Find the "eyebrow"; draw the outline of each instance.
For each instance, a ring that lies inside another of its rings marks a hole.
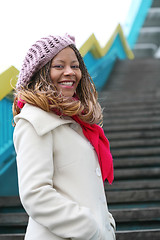
[[[65,63],[65,61],[59,59],[55,60],[53,59],[53,63],[55,61],[55,62],[59,61],[60,62]],[[70,63],[78,62],[78,60],[74,60]]]

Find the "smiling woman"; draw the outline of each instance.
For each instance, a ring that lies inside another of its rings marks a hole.
[[[108,210],[104,189],[103,181],[108,180],[111,184],[113,180],[113,160],[110,152],[109,143],[102,129],[99,125],[102,120],[102,111],[97,99],[97,93],[93,82],[85,66],[83,59],[75,45],[74,37],[67,34],[64,36],[50,36],[39,40],[31,46],[26,56],[18,79],[13,107],[15,125],[14,134],[14,143],[17,156],[17,164],[19,184],[19,191],[21,200],[24,207],[29,216],[28,228],[25,236],[25,240],[96,240],[115,240],[115,222]]]

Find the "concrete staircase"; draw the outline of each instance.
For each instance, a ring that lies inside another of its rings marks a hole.
[[[112,154],[114,158],[115,180],[111,187],[105,182],[105,188],[110,210],[115,218],[117,223],[117,240],[127,240],[133,238],[137,240],[148,240],[152,239],[156,240],[160,239],[160,67],[160,60],[154,59],[136,59],[132,61],[121,61],[117,62],[106,87],[100,95],[101,104],[105,107],[104,112],[104,128],[106,135],[110,141]]]
[[[133,50],[134,54],[136,58],[142,58],[151,57],[160,58],[160,1],[158,0],[154,0],[150,9],[149,10],[148,14],[144,23],[143,26],[140,31],[139,36]]]

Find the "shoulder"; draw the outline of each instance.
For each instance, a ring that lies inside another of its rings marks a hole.
[[[16,124],[17,125],[21,125],[27,122],[32,125],[32,126],[35,130],[37,133],[37,134],[41,136],[54,129],[61,125],[65,124],[72,123],[72,120],[70,119],[63,119],[59,116],[53,113],[44,111],[38,107],[29,104],[25,104],[25,105],[21,111],[21,113],[15,116],[14,120]]]

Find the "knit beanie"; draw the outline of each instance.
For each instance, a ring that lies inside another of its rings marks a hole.
[[[23,63],[22,68],[20,71],[18,79],[16,86],[17,89],[20,89],[26,86],[30,81],[34,74],[50,61],[50,60],[62,50],[73,43],[75,46],[75,39],[74,37],[67,34],[63,35],[65,36],[49,36],[36,41],[36,43],[31,46],[27,53]]]

